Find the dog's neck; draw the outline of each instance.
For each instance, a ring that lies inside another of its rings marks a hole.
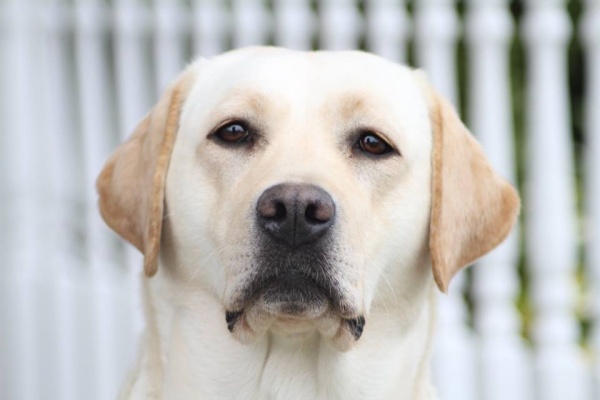
[[[337,350],[314,330],[310,329],[297,333],[269,332],[251,345],[240,344],[228,332],[224,318],[224,310],[218,299],[206,290],[196,289],[193,304],[181,304],[176,293],[160,277],[144,282],[147,325],[138,365],[123,398],[132,399],[162,398],[169,399],[290,399],[375,398],[426,399],[433,398],[429,373],[429,354],[433,334],[435,298],[433,284],[426,286],[421,298],[408,302],[384,302],[385,293],[380,302],[374,301],[368,316],[364,333],[353,349],[343,353]]]

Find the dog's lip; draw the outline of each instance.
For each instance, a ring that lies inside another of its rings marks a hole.
[[[356,342],[360,339],[363,333],[366,322],[365,316],[361,315],[355,318],[342,318],[342,324],[354,339]],[[244,317],[245,309],[240,311],[226,311],[225,319],[226,319],[228,330],[233,333],[237,322]],[[283,322],[291,322],[301,320],[301,318],[289,315],[281,315],[276,318]]]
[[[346,319],[345,321],[347,324],[350,331],[350,332],[354,338],[354,339],[358,341],[362,335],[366,321],[364,315],[363,317],[362,315],[358,317],[353,319]]]
[[[284,317],[298,317],[295,319],[313,319],[321,317],[330,307],[331,301],[323,290],[313,285],[307,286],[300,285],[296,287],[286,284],[282,285],[274,283],[264,291],[259,300],[260,307],[277,318]]]
[[[226,321],[228,329],[232,333],[235,326],[235,325],[240,316],[242,316],[244,311],[240,311],[226,311]]]
[[[274,320],[285,322],[308,320],[319,318],[331,308],[332,300],[327,289],[314,278],[301,272],[293,272],[282,275],[272,276],[257,282],[244,298],[226,308],[225,317],[228,330],[232,333],[237,324],[245,318],[245,314],[258,312],[267,314]]]
[[[242,311],[261,301],[269,301],[282,288],[276,288],[279,284],[291,291],[299,290],[304,287],[304,291],[320,298],[320,300],[328,303],[332,303],[333,299],[332,293],[327,284],[322,283],[313,277],[307,274],[299,272],[293,272],[280,275],[274,275],[264,279],[254,284],[254,286],[243,299],[239,299],[230,310]]]
[[[242,319],[247,311],[257,306],[264,312],[268,313],[273,318],[282,322],[290,322],[302,320],[309,320],[319,318],[324,314],[332,311],[331,306],[333,302],[328,290],[311,276],[304,274],[296,274],[292,273],[282,276],[274,276],[263,281],[246,300],[240,307],[226,310],[225,317],[229,331],[233,332],[238,321]],[[358,340],[362,335],[365,323],[365,319],[361,312],[344,313],[337,309],[337,314],[354,339]]]
[[[352,320],[358,318],[363,314],[360,309],[347,302],[334,288],[335,282],[323,282],[308,274],[299,271],[290,273],[283,275],[273,275],[254,282],[250,288],[243,295],[225,302],[225,308],[227,313],[231,313],[230,319],[235,314],[236,318],[259,303],[272,285],[281,279],[287,276],[291,276],[300,277],[322,296],[322,300],[327,301],[329,310],[337,315],[344,320]],[[301,317],[289,315],[287,316],[293,320],[302,319]],[[283,313],[279,315],[274,315],[277,319],[286,317]]]

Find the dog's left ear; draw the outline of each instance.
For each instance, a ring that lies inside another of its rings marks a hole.
[[[178,127],[181,108],[190,88],[192,79],[190,71],[183,73],[171,87],[164,92],[159,101],[153,108],[140,122],[128,140],[119,146],[107,161],[96,182],[99,199],[100,213],[105,221],[112,229],[144,254],[144,270],[147,276],[152,277],[157,271],[163,219],[165,179]]]
[[[427,84],[426,89],[429,97],[433,136],[432,165],[432,195],[430,229],[430,250],[434,279],[440,290],[446,292],[451,279],[459,270],[475,261],[493,249],[505,239],[516,222],[520,207],[520,201],[516,190],[493,170],[481,147],[461,121],[454,108],[450,103]]]

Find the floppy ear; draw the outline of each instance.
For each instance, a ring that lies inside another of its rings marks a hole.
[[[432,167],[432,196],[430,230],[430,250],[434,279],[440,290],[446,293],[450,279],[460,270],[493,249],[505,239],[516,222],[520,207],[520,201],[516,190],[493,170],[481,147],[461,121],[453,107],[447,100],[429,88],[433,134]]]
[[[191,80],[188,73],[184,75],[164,93],[159,101],[150,112],[143,118],[127,141],[120,145],[107,161],[97,180],[96,185],[99,196],[99,206],[102,217],[110,227],[144,254],[144,270],[147,276],[152,277],[157,271],[163,216],[165,179],[176,134],[179,124],[179,118],[182,104],[188,92]]]

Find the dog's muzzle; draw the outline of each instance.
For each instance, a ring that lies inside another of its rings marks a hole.
[[[272,314],[300,318],[317,318],[326,311],[336,294],[332,284],[331,272],[327,255],[329,251],[328,238],[334,224],[336,207],[332,197],[324,190],[314,185],[290,183],[283,183],[269,188],[259,197],[256,207],[256,224],[260,235],[259,272],[253,286],[249,288],[249,295],[254,297],[266,311]]]
[[[258,236],[259,250],[257,254],[258,266],[235,305],[226,314],[226,320],[229,331],[234,332],[240,324],[251,330],[253,321],[272,321],[278,319],[310,320],[337,319],[354,340],[360,339],[365,322],[364,316],[356,316],[356,310],[349,308],[334,277],[332,258],[332,235],[336,217],[336,206],[331,196],[323,189],[313,185],[289,183],[283,183],[265,190],[257,201],[255,218]]]

